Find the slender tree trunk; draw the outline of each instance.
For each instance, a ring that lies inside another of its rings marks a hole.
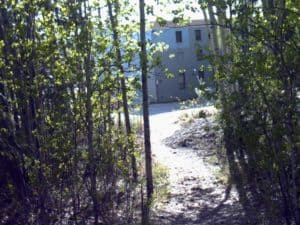
[[[212,50],[214,50],[214,45],[212,37],[212,32],[210,22],[208,18],[208,16],[205,8],[201,8],[201,10],[202,10],[205,22],[208,33],[209,43],[209,48]]]
[[[75,93],[75,88],[73,84],[71,84],[69,90],[71,94],[71,98],[73,102],[73,111],[71,111],[73,120],[71,123],[72,131],[72,145],[73,143],[72,152],[74,159],[75,157],[74,163],[72,166],[72,170],[71,174],[72,178],[72,206],[73,219],[75,224],[77,225],[78,224],[78,220],[77,215],[79,209],[77,205],[78,183],[75,181],[78,181],[78,167],[77,169],[78,163],[78,145],[77,140],[78,136],[77,129],[78,126],[76,117],[78,113],[77,107],[77,101]]]
[[[213,7],[211,3],[208,3],[208,11],[211,27],[211,36],[213,44],[213,50],[215,55],[218,55],[219,53],[219,46],[217,32],[217,21],[214,14],[213,9]]]
[[[150,134],[149,111],[148,91],[147,78],[147,58],[146,43],[145,20],[145,4],[144,0],[139,0],[140,14],[140,42],[141,48],[140,57],[140,61],[142,76],[142,82],[143,104],[144,140],[145,156],[146,178],[147,196],[147,200],[143,209],[143,222],[142,220],[143,225],[149,224],[149,217],[150,205],[153,193],[153,185],[152,164],[151,147]]]
[[[94,221],[94,225],[99,225],[99,204],[97,194],[97,173],[95,157],[95,153],[93,143],[93,135],[94,137],[93,131],[94,127],[93,120],[93,108],[91,100],[93,92],[92,87],[92,76],[91,53],[91,37],[89,33],[88,22],[90,12],[88,13],[86,12],[90,9],[87,8],[86,2],[84,2],[84,16],[82,16],[83,24],[83,31],[86,31],[87,36],[85,40],[86,55],[84,59],[84,70],[86,82],[86,112],[85,117],[86,115],[87,137],[88,152],[89,164],[89,173],[91,189],[91,196],[93,204]]]
[[[98,206],[97,191],[96,182],[97,184],[96,177],[96,176],[95,154],[93,144],[93,126],[92,111],[91,96],[92,98],[91,81],[91,77],[90,58],[89,60],[90,55],[88,53],[86,61],[85,59],[86,86],[87,90],[86,99],[86,115],[87,131],[87,135],[89,160],[89,164],[91,188],[91,195],[93,203],[94,217],[94,225],[98,225],[98,221],[99,217],[98,212]]]
[[[113,33],[113,41],[116,53],[117,65],[117,66],[121,73],[120,81],[121,83],[121,89],[122,97],[125,122],[126,131],[129,145],[130,151],[134,151],[134,144],[132,138],[132,131],[130,122],[127,92],[124,69],[122,65],[122,58],[120,46],[120,38],[117,29],[118,23],[117,18],[116,18],[119,12],[119,2],[117,1],[115,2],[115,6],[116,10],[115,11],[115,15],[113,15],[113,12],[111,0],[107,0],[108,7],[108,11],[111,24]],[[133,176],[134,180],[137,181],[137,172],[136,159],[133,153],[134,152],[130,152],[131,163]],[[125,151],[125,159],[127,154]]]
[[[226,18],[225,10],[220,8],[220,6],[218,6],[217,9],[218,19],[220,35],[221,39],[220,46],[220,50],[222,54],[226,53],[226,34],[227,30],[225,26],[226,26],[225,22]]]

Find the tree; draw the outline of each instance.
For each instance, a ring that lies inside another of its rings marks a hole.
[[[0,5],[0,122],[0,176],[1,180],[0,189],[0,224],[44,224],[67,223],[78,224],[85,223],[104,224],[125,223],[127,204],[133,205],[133,198],[124,200],[122,196],[125,184],[128,180],[127,165],[124,161],[120,146],[129,149],[133,148],[127,140],[134,142],[134,134],[130,137],[115,125],[113,117],[115,112],[112,102],[117,101],[116,93],[118,88],[114,64],[118,61],[114,51],[110,48],[113,44],[107,31],[111,28],[107,23],[102,23],[108,18],[99,18],[102,6],[85,0],[77,1],[35,1],[22,0],[18,1],[2,1]],[[132,50],[121,45],[119,51],[128,53]],[[136,188],[132,186],[129,190],[133,193]]]
[[[132,137],[132,132],[129,113],[128,101],[127,94],[127,90],[125,78],[125,72],[124,68],[122,64],[122,58],[120,46],[120,41],[121,41],[117,30],[118,26],[118,22],[117,17],[119,15],[120,11],[120,6],[118,1],[115,1],[115,13],[113,14],[112,4],[110,0],[107,0],[108,10],[111,26],[113,34],[113,43],[115,48],[116,60],[117,67],[120,72],[118,76],[120,80],[121,86],[122,97],[123,105],[123,109],[125,120],[126,134],[127,132],[129,146],[130,150],[131,163],[133,176],[135,181],[137,181],[137,170],[136,159],[134,155],[133,149],[134,145]],[[124,158],[126,158],[127,154],[126,150],[125,149]]]
[[[149,209],[153,193],[153,185],[152,164],[151,145],[150,134],[149,111],[148,89],[147,82],[147,55],[146,44],[145,21],[145,5],[144,0],[139,0],[140,14],[140,43],[141,47],[140,58],[141,71],[142,81],[143,103],[143,107],[144,141],[145,158],[146,172],[146,176],[147,196],[147,200],[143,209],[143,224],[149,224]]]
[[[265,220],[272,224],[299,224],[299,197],[296,192],[299,188],[296,177],[299,172],[296,168],[299,163],[299,156],[298,152],[299,132],[297,125],[299,121],[299,100],[297,96],[297,88],[299,84],[299,68],[296,62],[299,58],[296,47],[300,40],[298,22],[299,24],[299,4],[292,1],[263,1],[262,5],[247,1],[206,1],[210,21],[219,31],[212,34],[214,41],[212,62],[215,72],[214,77],[217,85],[218,95],[217,99],[221,110],[221,120],[224,132],[224,138],[230,172],[239,194],[240,200],[246,211],[250,213],[249,217],[254,218],[258,221]],[[217,53],[215,46],[221,43],[221,52]],[[264,211],[263,218],[260,218],[260,211]],[[227,9],[227,19],[224,13]],[[215,6],[216,13],[212,10]],[[256,207],[261,204],[261,208]]]

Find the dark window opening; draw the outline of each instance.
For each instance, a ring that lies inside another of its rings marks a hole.
[[[176,31],[176,42],[178,43],[182,42],[182,32],[180,31]]]
[[[201,30],[195,30],[195,39],[196,41],[200,41],[201,39]]]
[[[179,88],[181,89],[185,89],[186,87],[186,79],[185,72],[180,72],[179,75]]]

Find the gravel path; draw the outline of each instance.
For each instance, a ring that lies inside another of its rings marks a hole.
[[[155,207],[153,218],[154,218],[153,224],[158,225],[199,225],[210,224],[214,225],[225,224],[231,225],[240,224],[245,224],[242,211],[237,199],[235,192],[231,191],[231,187],[227,187],[222,184],[216,179],[215,174],[216,166],[205,163],[204,159],[198,151],[186,146],[177,148],[166,146],[164,140],[174,134],[175,131],[182,129],[178,123],[176,123],[180,114],[185,113],[199,112],[199,109],[193,109],[179,110],[179,106],[176,102],[166,104],[155,104],[150,106],[150,116],[151,138],[152,149],[154,160],[168,168],[169,174],[169,187],[170,197],[166,202],[158,203]],[[214,107],[204,107],[200,109],[214,110]]]

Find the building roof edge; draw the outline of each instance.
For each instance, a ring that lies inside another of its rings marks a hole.
[[[190,27],[194,26],[209,25],[205,20],[191,20],[190,22],[185,25],[181,25],[177,24],[172,21],[166,21],[166,24],[164,26],[160,25],[157,21],[152,24],[151,27],[152,31],[154,29],[162,29],[173,28],[177,28]]]

